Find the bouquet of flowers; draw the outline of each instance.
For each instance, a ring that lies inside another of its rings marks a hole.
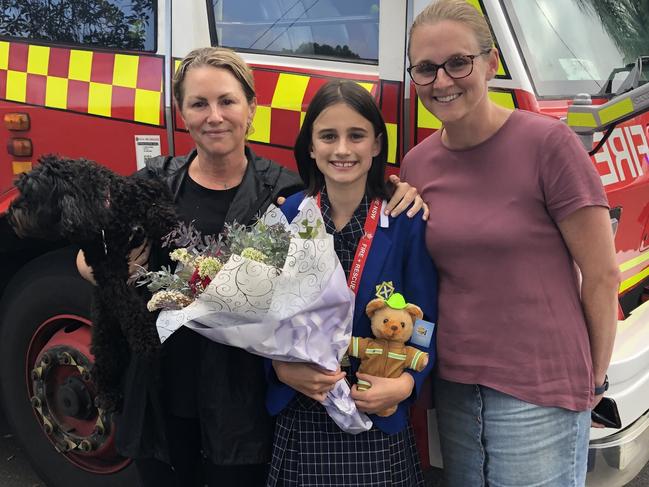
[[[214,341],[243,349],[266,358],[284,361],[313,363],[327,370],[336,370],[346,351],[351,338],[354,296],[350,290],[334,249],[332,236],[326,233],[319,208],[313,198],[305,198],[296,217],[290,223],[277,207],[271,206],[251,228],[235,224],[227,226],[224,238],[203,237],[190,227],[179,228],[166,239],[178,248],[169,254],[178,264],[174,274],[168,268],[145,274],[139,278],[154,293],[149,304],[149,310],[162,309],[157,320],[157,329],[162,342],[181,326],[186,326]],[[372,424],[368,417],[357,410],[346,381],[340,380],[322,403],[332,418],[345,432],[356,433],[368,430]]]

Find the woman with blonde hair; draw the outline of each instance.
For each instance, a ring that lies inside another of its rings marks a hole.
[[[241,349],[212,342],[183,326],[163,343],[160,364],[143,363],[141,357],[131,353],[129,369],[124,373],[124,403],[117,420],[116,445],[120,454],[134,459],[143,485],[153,487],[256,486],[265,484],[272,443],[273,422],[265,409],[266,380],[262,360]],[[255,155],[246,142],[256,110],[256,98],[252,70],[235,52],[218,46],[193,50],[181,62],[173,78],[173,95],[185,125],[196,146],[187,156],[152,158],[137,176],[163,180],[171,191],[180,218],[187,223],[191,222],[204,235],[219,234],[226,222],[250,223],[272,203],[301,189],[303,184],[298,175],[270,160]],[[390,206],[408,207],[416,192],[402,183]],[[81,254],[77,263],[82,276],[92,280],[92,274]],[[159,248],[153,245],[151,267],[161,264]],[[149,255],[145,250],[132,264],[145,264]],[[419,199],[412,211],[422,206]]]
[[[424,106],[442,122],[442,128],[409,151],[402,166],[402,178],[415,186],[432,210],[427,226],[427,247],[439,271],[438,371],[435,383],[436,406],[447,484],[452,487],[469,487],[486,485],[537,486],[579,486],[585,483],[591,408],[602,398],[616,329],[618,273],[606,198],[600,179],[580,141],[563,122],[540,114],[503,108],[488,99],[488,83],[497,73],[499,58],[486,19],[464,0],[440,0],[428,5],[415,20],[409,36],[409,73]],[[581,272],[581,288],[574,265]]]

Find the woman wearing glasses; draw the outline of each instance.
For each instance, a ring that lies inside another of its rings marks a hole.
[[[410,31],[409,72],[424,106],[442,122],[442,128],[413,149],[404,160],[401,177],[417,188],[431,209],[427,227],[426,244],[439,270],[438,365],[435,394],[447,486],[471,487],[486,485],[580,486],[585,482],[591,407],[603,396],[616,325],[618,275],[606,199],[599,177],[576,136],[561,122],[539,114],[502,108],[489,100],[487,82],[496,75],[500,59],[484,17],[465,0],[440,0],[427,7],[416,19]],[[581,289],[573,263],[581,273]]]

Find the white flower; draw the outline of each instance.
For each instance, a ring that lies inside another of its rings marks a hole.
[[[202,278],[209,277],[211,281],[222,267],[222,263],[213,257],[205,257],[200,260],[197,267],[199,275]]]
[[[184,248],[178,248],[171,252],[169,255],[172,261],[179,262],[186,266],[190,265],[195,258]]]
[[[173,290],[171,291],[159,291],[154,294],[147,304],[148,311],[152,312],[158,309],[173,310],[177,310],[189,305],[193,300],[189,297],[178,291]]]

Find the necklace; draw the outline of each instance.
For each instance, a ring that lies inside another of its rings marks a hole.
[[[198,173],[194,175],[195,177],[202,186],[209,188],[218,189],[222,188],[224,190],[231,189],[239,185],[244,178],[248,162],[246,157],[242,163],[243,169],[242,173],[233,177],[229,177],[220,180],[216,180],[207,173],[199,169]]]

